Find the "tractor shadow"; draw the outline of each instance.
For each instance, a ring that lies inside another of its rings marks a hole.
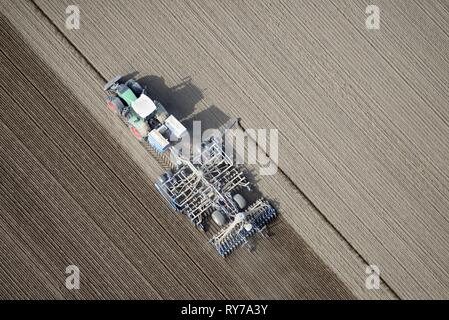
[[[179,119],[189,132],[192,132],[194,121],[199,122],[201,129],[201,135],[205,130],[218,128],[231,118],[217,107],[213,105],[202,111],[195,112],[196,106],[204,97],[201,89],[192,83],[191,77],[186,77],[177,85],[170,87],[166,84],[163,78],[155,75],[151,75],[140,78],[137,80],[145,89],[146,94],[151,98],[162,103],[169,113],[173,114]]]
[[[130,79],[136,79],[145,90],[145,92],[151,99],[156,100],[162,103],[169,113],[175,115],[190,132],[193,128],[193,121],[199,121],[201,126],[201,133],[209,129],[219,128],[231,118],[217,107],[213,105],[202,111],[195,112],[197,104],[204,98],[203,91],[198,87],[192,83],[192,77],[183,78],[180,83],[171,87],[166,84],[163,77],[155,75],[150,75],[137,78],[138,72],[133,72],[123,76],[122,81],[125,82]]]
[[[162,103],[169,113],[173,114],[181,121],[193,114],[195,110],[195,106],[203,99],[203,95],[202,90],[193,84],[191,77],[186,77],[178,84],[170,88],[165,82],[164,78],[156,75],[150,75],[137,79],[137,80],[145,90],[145,92],[151,99],[156,100]]]

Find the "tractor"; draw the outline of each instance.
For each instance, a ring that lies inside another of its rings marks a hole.
[[[140,141],[147,141],[157,152],[162,153],[166,151],[171,145],[170,140],[178,140],[186,133],[186,129],[174,116],[169,114],[163,105],[158,101],[154,101],[147,95],[141,85],[135,79],[130,79],[124,82],[122,76],[117,76],[104,85],[104,91],[108,92],[107,101],[108,108],[122,116],[125,120],[133,135]]]

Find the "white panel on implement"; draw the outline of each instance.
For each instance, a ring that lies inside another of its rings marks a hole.
[[[148,135],[148,141],[157,151],[162,152],[166,150],[170,144],[168,140],[162,136],[162,134],[157,130],[152,130]]]
[[[169,129],[175,136],[177,138],[179,138],[187,131],[185,127],[172,115],[171,115],[165,120],[165,124]]]
[[[132,107],[133,109],[140,117],[145,118],[151,114],[156,110],[156,106],[153,101],[149,97],[144,94],[141,94],[139,98],[138,98],[132,103]]]

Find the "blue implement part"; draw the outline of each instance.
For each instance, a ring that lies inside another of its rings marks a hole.
[[[164,146],[162,146],[154,139],[150,136],[148,136],[148,142],[158,153],[162,153],[166,151],[169,147],[170,145],[168,144]]]
[[[228,255],[234,250],[248,241],[248,239],[252,236],[257,232],[260,231],[276,217],[276,210],[270,205],[265,202],[265,206],[258,209],[245,221],[253,227],[249,230],[245,229],[247,228],[242,227],[236,232],[216,244],[216,248],[218,252],[222,257],[226,257]]]

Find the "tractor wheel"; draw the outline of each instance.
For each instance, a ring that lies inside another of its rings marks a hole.
[[[132,125],[129,125],[130,130],[136,139],[140,141],[143,141],[143,137],[142,136],[138,130],[137,128]]]
[[[130,79],[124,84],[127,86],[131,89],[136,96],[137,97],[138,97],[142,94],[143,90],[143,89],[140,84],[136,81],[132,79]]]
[[[108,101],[107,104],[107,106],[111,111],[116,112],[117,112],[118,108],[117,107],[112,101]]]
[[[112,111],[116,113],[117,113],[123,109],[124,107],[124,105],[120,98],[112,96],[108,96],[106,100],[107,100],[107,107]]]

